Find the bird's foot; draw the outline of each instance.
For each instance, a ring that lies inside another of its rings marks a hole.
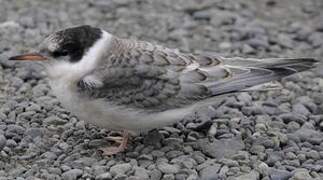
[[[116,142],[120,144],[119,146],[113,147],[108,147],[100,148],[101,151],[103,151],[103,155],[109,156],[112,155],[116,154],[120,152],[123,152],[126,148],[128,140],[129,134],[126,130],[123,130],[123,132],[122,137],[107,137],[108,139]]]

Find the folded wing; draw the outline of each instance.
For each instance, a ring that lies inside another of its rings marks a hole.
[[[130,44],[127,48],[122,49],[120,43],[118,46],[118,52],[108,56],[92,74],[80,81],[78,87],[80,93],[86,94],[91,98],[101,98],[117,106],[121,106],[132,109],[142,109],[154,111],[163,111],[169,109],[178,108],[193,104],[207,99],[211,97],[228,93],[237,92],[256,85],[280,79],[291,74],[309,69],[314,67],[317,60],[310,58],[283,58],[265,59],[223,58],[218,56],[208,55],[195,55],[180,53],[173,50],[143,42]]]

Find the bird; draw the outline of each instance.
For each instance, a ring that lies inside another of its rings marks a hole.
[[[143,132],[175,123],[181,120],[196,108],[215,102],[218,97],[247,90],[269,82],[281,80],[283,77],[314,68],[318,61],[314,58],[260,58],[224,57],[210,53],[201,53],[197,54],[180,52],[179,50],[170,48],[144,41],[122,38],[116,36],[103,29],[87,25],[80,25],[60,30],[46,36],[35,51],[26,54],[10,57],[9,60],[32,61],[39,61],[43,63],[53,93],[65,108],[80,119],[105,129],[123,132],[121,137],[109,137],[120,145],[102,148],[103,155],[113,155],[125,150],[128,142],[129,132]],[[253,89],[261,90],[263,87]]]

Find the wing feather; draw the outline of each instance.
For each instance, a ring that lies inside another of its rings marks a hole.
[[[168,109],[178,108],[196,103],[207,99],[213,96],[240,91],[247,88],[274,80],[278,80],[283,77],[294,73],[312,68],[317,61],[311,58],[289,59],[284,58],[259,60],[260,59],[228,58],[223,58],[218,56],[206,55],[196,55],[180,53],[174,50],[169,49],[143,42],[132,42],[124,41],[118,44],[118,49],[109,54],[94,72],[90,76],[96,81],[100,80],[99,86],[93,88],[93,83],[89,82],[89,78],[83,79],[79,86],[80,92],[88,95],[94,98],[101,98],[120,106],[124,106],[130,108],[142,109],[154,111],[162,111]],[[85,84],[91,84],[91,88],[83,88],[89,86]]]

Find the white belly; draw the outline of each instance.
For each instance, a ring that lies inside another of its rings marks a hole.
[[[81,96],[77,93],[76,88],[63,82],[55,81],[51,81],[50,84],[52,88],[54,94],[58,99],[61,102],[62,106],[78,117],[80,119],[85,121],[85,122],[93,124],[99,127],[108,129],[113,130],[120,130],[125,129],[138,132],[139,131],[146,131],[151,129],[165,126],[180,120],[188,113],[192,110],[192,107],[167,111],[158,113],[150,113],[138,112],[124,108],[114,106],[107,102],[102,99],[97,99],[91,100],[87,98]]]

